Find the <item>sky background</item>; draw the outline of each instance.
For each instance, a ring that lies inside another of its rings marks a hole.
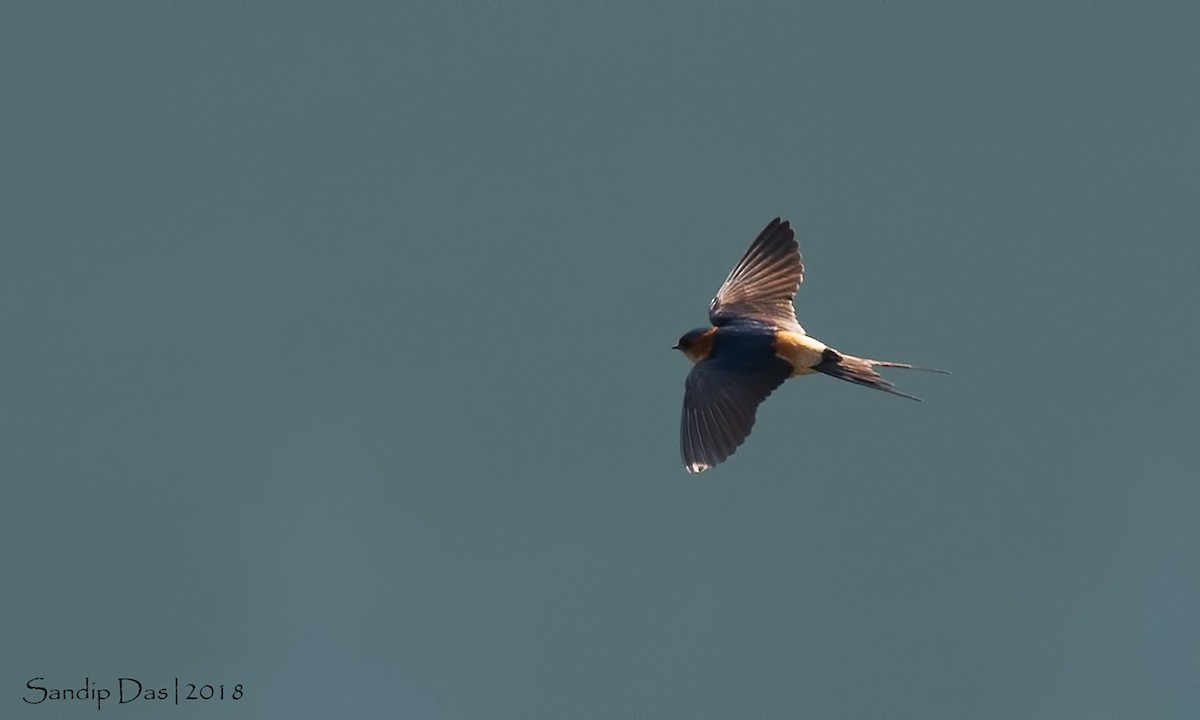
[[[110,688],[106,717],[684,718],[773,717],[1195,717],[1200,715],[1200,453],[1198,449],[1200,12],[1182,3],[1058,3],[998,9],[983,3],[687,3],[551,5],[547,3],[21,3],[0,10],[2,93],[2,548],[0,716],[97,717],[89,700],[27,704],[28,686]],[[682,332],[705,323],[708,300],[759,229],[777,214],[793,220],[808,268],[797,311],[809,333],[848,353],[952,369],[953,376],[890,373],[921,405],[818,376],[786,384],[762,407],[754,435],[730,461],[699,477],[683,472],[676,441],[686,359],[669,349]],[[157,687],[242,684],[241,700],[115,703],[118,677]]]

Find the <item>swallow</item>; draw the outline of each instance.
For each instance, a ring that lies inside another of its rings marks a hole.
[[[921,399],[899,391],[876,371],[877,367],[913,369],[947,374],[947,371],[852,356],[841,352],[808,335],[798,321],[792,301],[804,278],[804,265],[790,222],[776,218],[763,229],[730,273],[709,305],[711,327],[694,329],[683,335],[673,349],[679,350],[695,364],[686,378],[680,433],[680,450],[685,469],[691,474],[705,471],[727,459],[743,444],[753,428],[757,407],[787,379],[819,373],[913,400]]]

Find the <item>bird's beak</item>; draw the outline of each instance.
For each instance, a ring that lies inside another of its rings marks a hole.
[[[671,349],[678,350],[680,350],[681,349],[679,345],[677,344],[675,345],[673,345]]]

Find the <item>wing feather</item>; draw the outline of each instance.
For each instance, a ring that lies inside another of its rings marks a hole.
[[[757,408],[788,376],[788,368],[782,364],[756,366],[715,358],[697,363],[687,377],[681,423],[680,451],[685,467],[691,473],[702,472],[720,463],[733,454],[749,435],[753,427]]]
[[[803,280],[804,269],[801,255],[790,222],[776,218],[763,229],[731,272],[710,304],[710,319],[715,326],[731,324],[748,319],[767,323],[783,329],[804,333],[797,320],[793,304],[794,297]]]

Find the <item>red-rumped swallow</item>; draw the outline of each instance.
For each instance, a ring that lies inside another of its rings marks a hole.
[[[880,367],[915,369],[943,373],[947,372],[908,364],[861,358],[839,352],[807,334],[797,320],[792,301],[803,279],[804,267],[791,223],[775,218],[762,230],[710,302],[709,317],[713,327],[692,330],[681,337],[675,347],[695,363],[687,378],[681,419],[680,450],[685,469],[691,473],[703,472],[728,458],[746,440],[754,424],[757,407],[788,378],[819,373],[914,400],[920,399],[897,390],[873,368]]]

